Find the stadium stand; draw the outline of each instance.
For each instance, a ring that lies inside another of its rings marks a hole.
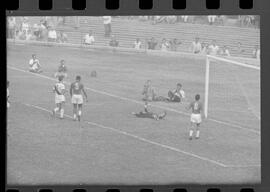
[[[245,28],[229,26],[207,25],[203,24],[185,23],[180,22],[172,24],[164,23],[159,23],[154,25],[146,21],[140,21],[136,19],[113,17],[112,22],[112,33],[119,42],[119,47],[124,47],[131,48],[136,38],[140,38],[142,42],[142,47],[145,48],[146,39],[153,37],[159,41],[159,44],[163,38],[170,39],[176,38],[183,43],[178,47],[177,51],[188,52],[191,44],[195,37],[199,37],[203,43],[210,44],[213,39],[216,40],[219,47],[226,45],[230,51],[232,56],[251,57],[254,46],[260,44],[259,40],[260,30],[255,28]],[[110,38],[104,36],[104,29],[102,17],[81,17],[78,24],[74,24],[74,19],[70,17],[65,17],[65,24],[56,26],[57,31],[64,31],[68,37],[68,42],[76,44],[81,44],[86,33],[92,30],[95,37],[95,45],[107,46]],[[240,41],[244,50],[239,56],[237,45]],[[31,23],[39,22],[40,18],[36,17],[31,19]]]

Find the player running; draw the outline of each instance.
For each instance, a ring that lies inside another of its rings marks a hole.
[[[142,118],[149,118],[153,119],[158,120],[164,119],[167,113],[166,112],[165,110],[163,113],[159,114],[151,112],[148,109],[148,103],[146,102],[144,106],[144,111],[142,111],[138,113],[133,112],[131,113],[137,117]]]
[[[38,59],[37,59],[35,54],[32,54],[32,57],[29,62],[29,71],[35,73],[40,73],[42,72],[41,67],[41,66]]]
[[[87,95],[84,89],[84,87],[82,83],[81,82],[81,78],[80,76],[76,76],[76,81],[71,84],[70,89],[71,101],[73,105],[73,117],[75,122],[78,118],[78,121],[80,121],[82,113],[82,111],[83,97],[82,92],[84,95],[87,103]]]
[[[7,81],[7,108],[11,107],[10,106],[9,97],[9,81]]]
[[[200,99],[200,95],[198,94],[196,95],[195,96],[195,101],[191,102],[187,109],[188,110],[192,109],[191,118],[190,117],[191,124],[189,134],[189,139],[192,140],[193,136],[194,129],[195,129],[194,127],[196,127],[196,136],[195,137],[197,140],[199,137],[200,132],[199,128],[202,121],[201,112],[202,114],[203,108],[203,104],[199,101]]]
[[[53,91],[55,94],[55,100],[56,108],[54,108],[53,113],[54,118],[56,113],[58,110],[60,113],[60,119],[63,119],[64,113],[65,96],[66,95],[64,95],[66,91],[65,86],[63,82],[63,76],[59,76],[58,78],[58,82],[54,85],[53,90]]]

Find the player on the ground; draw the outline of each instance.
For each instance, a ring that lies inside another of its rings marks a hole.
[[[9,97],[9,81],[7,81],[7,108],[11,107],[10,106]]]
[[[182,84],[178,83],[176,89],[172,91],[169,91],[168,93],[169,101],[174,102],[182,102],[185,97],[185,93],[182,88]]]
[[[58,82],[54,85],[53,90],[53,91],[55,94],[55,100],[56,108],[54,108],[53,113],[54,118],[56,113],[58,110],[60,113],[60,118],[63,119],[64,113],[65,96],[66,91],[65,86],[63,82],[63,76],[59,76],[58,78]]]
[[[195,126],[196,128],[196,134],[195,138],[198,139],[200,134],[200,132],[199,128],[202,121],[202,117],[201,113],[203,113],[203,105],[200,101],[200,95],[198,94],[196,95],[195,96],[195,101],[191,102],[187,108],[187,110],[188,110],[192,109],[191,118],[190,117],[191,124],[189,134],[189,139],[191,140],[193,137],[193,133],[195,130]]]
[[[153,119],[158,120],[164,119],[167,113],[166,112],[165,110],[163,113],[159,114],[151,112],[148,109],[148,102],[145,102],[144,109],[145,110],[138,113],[133,112],[131,113],[137,117],[142,118],[149,118]]]
[[[67,68],[65,64],[65,60],[61,60],[60,63],[60,64],[56,73],[55,72],[55,77],[58,78],[59,76],[63,76],[65,79],[67,76]]]
[[[42,71],[41,66],[38,59],[37,59],[35,54],[32,54],[32,57],[29,62],[29,71],[35,73],[41,73]]]
[[[76,120],[80,121],[82,113],[83,97],[82,93],[84,95],[87,103],[87,95],[84,89],[84,87],[82,83],[81,82],[81,78],[80,76],[76,76],[76,81],[71,84],[70,89],[71,101],[73,105],[73,116],[74,120]]]

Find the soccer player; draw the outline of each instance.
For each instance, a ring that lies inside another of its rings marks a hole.
[[[7,81],[7,108],[11,107],[10,106],[9,97],[9,81]]]
[[[143,97],[144,95],[143,100],[149,102],[147,101],[151,101],[155,100],[155,96],[156,96],[154,89],[151,84],[151,80],[147,80],[145,84],[142,92]]]
[[[174,102],[181,102],[185,97],[185,93],[182,89],[182,84],[178,83],[176,89],[172,91],[169,91],[168,93],[169,101]]]
[[[188,110],[192,109],[191,118],[190,117],[191,124],[189,134],[189,138],[191,141],[193,137],[193,133],[195,128],[193,127],[196,127],[196,134],[195,138],[198,139],[199,137],[200,132],[199,128],[202,121],[201,113],[203,112],[203,105],[200,101],[200,95],[198,94],[196,95],[195,96],[195,101],[191,102],[188,107],[187,110]]]
[[[137,117],[142,118],[149,118],[153,119],[158,120],[164,119],[167,113],[166,112],[165,110],[163,113],[159,114],[151,112],[148,109],[148,104],[149,103],[145,102],[144,109],[145,110],[138,113],[133,112],[131,113]]]
[[[32,57],[29,62],[29,71],[35,73],[40,73],[42,72],[41,67],[41,66],[38,59],[37,59],[35,54],[32,54]]]
[[[81,78],[80,76],[76,76],[76,81],[71,84],[70,89],[71,101],[73,105],[73,117],[76,122],[77,118],[79,122],[80,121],[82,113],[83,97],[82,93],[84,95],[87,103],[87,95],[84,89],[84,87],[82,83],[81,82]]]
[[[61,60],[60,63],[60,64],[56,73],[55,72],[55,77],[58,78],[59,76],[63,76],[65,79],[67,76],[67,68],[65,64],[65,60]]]
[[[58,82],[54,85],[53,90],[53,91],[55,94],[55,100],[56,108],[54,108],[53,113],[54,118],[56,113],[58,110],[60,113],[60,118],[63,119],[64,113],[65,96],[66,95],[64,95],[66,91],[65,86],[63,82],[63,76],[59,76],[58,78]]]

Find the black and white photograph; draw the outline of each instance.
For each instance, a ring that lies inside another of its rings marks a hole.
[[[113,16],[103,16],[7,16],[7,23],[7,129],[7,185],[160,185],[183,184],[261,184],[261,96],[260,15],[145,15]]]

